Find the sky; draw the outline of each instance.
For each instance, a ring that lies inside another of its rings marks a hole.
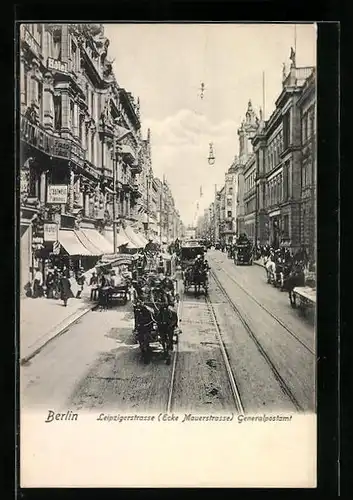
[[[165,175],[184,224],[193,224],[214,199],[215,184],[219,190],[224,183],[224,176],[238,151],[238,141],[237,130],[246,112],[249,99],[257,113],[264,103],[266,120],[275,109],[275,101],[282,89],[282,70],[284,62],[288,71],[290,63],[290,49],[296,44],[296,67],[316,65],[316,28],[314,24],[255,24],[153,24],[104,24],[105,34],[110,40],[108,55],[112,62],[118,84],[140,99],[142,132],[145,138],[149,127],[151,132],[152,163],[154,175],[161,178]],[[211,141],[216,159],[214,166],[210,166],[207,160]],[[204,98],[199,97],[201,81],[205,84]],[[263,73],[265,84],[263,93]]]

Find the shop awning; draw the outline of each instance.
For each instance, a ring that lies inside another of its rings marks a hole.
[[[92,254],[81,242],[76,234],[74,230],[59,230],[59,234],[58,236],[59,242],[69,255],[74,256],[92,256]]]
[[[120,231],[117,234],[117,247],[124,246],[122,245],[127,245],[129,249],[130,248],[137,248],[136,247],[132,245],[128,237]],[[105,234],[106,239],[111,243],[113,249],[114,242],[113,241],[113,231],[106,231]],[[108,252],[111,253],[113,252]],[[129,246],[130,243],[130,247]]]
[[[128,226],[126,231],[128,236],[132,235],[130,239],[134,238],[134,241],[139,242],[141,248],[144,248],[148,242],[148,241],[142,233],[137,230],[135,230],[132,226]]]
[[[135,245],[135,248],[142,248],[145,246],[139,238],[138,236],[132,228],[132,227],[128,225],[127,224],[125,228],[121,228],[121,232],[124,232],[125,234],[133,245]]]
[[[113,253],[113,247],[110,241],[103,237],[97,230],[93,229],[89,229],[81,228],[80,231],[85,237],[87,242],[98,250],[98,255]],[[88,249],[89,247],[84,241],[83,242]]]

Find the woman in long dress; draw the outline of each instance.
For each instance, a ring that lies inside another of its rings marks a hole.
[[[71,289],[71,285],[68,277],[66,273],[62,275],[60,279],[61,299],[64,303],[65,308],[66,306],[69,298],[73,297],[73,294]]]

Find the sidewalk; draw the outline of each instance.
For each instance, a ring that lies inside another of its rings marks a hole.
[[[20,305],[20,331],[19,338],[20,358],[21,362],[27,361],[41,350],[42,347],[52,339],[61,333],[73,323],[95,307],[96,303],[89,300],[90,296],[90,288],[86,287],[82,294],[82,299],[70,298],[67,307],[64,306],[62,301],[58,300],[42,298],[21,298]]]

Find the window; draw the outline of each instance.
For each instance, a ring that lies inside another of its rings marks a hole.
[[[43,86],[41,82],[38,82],[38,96],[39,114],[39,121],[42,122],[43,118]]]
[[[81,114],[80,113],[79,120],[79,129],[78,131],[80,143],[82,146],[83,138],[83,132],[84,120],[84,116]]]
[[[285,238],[289,238],[289,215],[284,215],[283,220],[283,235]]]
[[[90,110],[91,116],[94,120],[95,119],[94,108],[95,99],[95,95],[93,91],[91,93],[91,108]]]
[[[290,144],[291,140],[290,142],[290,111],[287,111],[283,118],[283,133],[284,149],[288,148]]]
[[[71,42],[71,66],[72,70],[76,71],[77,53],[77,49],[76,45],[72,40]]]
[[[72,132],[74,128],[74,104],[73,100],[70,100],[70,126]]]
[[[28,74],[26,70],[24,69],[23,68],[24,73],[23,78],[23,90],[24,104],[28,105],[27,104],[29,100],[28,97]]]
[[[233,187],[229,187],[228,192],[228,194],[232,195],[233,193]]]
[[[95,164],[95,134],[92,134],[91,137],[91,163]]]
[[[54,105],[54,126],[55,130],[60,131],[62,126],[61,109],[61,96],[55,96],[53,97]]]
[[[60,30],[53,33],[53,58],[56,59],[60,60],[61,58],[61,30]]]
[[[227,211],[227,217],[230,218],[232,217],[232,211]]]
[[[283,200],[285,201],[288,199],[289,195],[289,162],[286,162],[286,163],[283,168]]]

